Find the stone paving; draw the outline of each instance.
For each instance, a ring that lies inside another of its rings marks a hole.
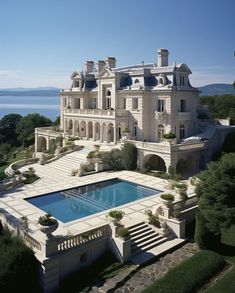
[[[96,292],[109,293],[113,292],[117,293],[142,292],[145,288],[149,286],[158,279],[162,277],[169,269],[174,267],[195,254],[198,250],[196,243],[188,243],[183,246],[175,251],[164,256],[158,259],[154,262],[142,268],[137,269],[136,266],[132,266],[125,271],[120,273],[120,275],[108,280],[101,288],[94,287],[90,292],[94,293]],[[127,277],[128,272],[129,276]]]

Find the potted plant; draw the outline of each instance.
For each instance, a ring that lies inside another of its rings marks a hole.
[[[125,214],[123,211],[116,210],[112,210],[108,213],[108,217],[111,218],[112,223],[116,226],[118,225],[118,224]]]
[[[173,195],[169,193],[167,194],[162,194],[160,197],[163,202],[167,205],[168,205],[174,201],[174,195]]]
[[[41,232],[45,233],[47,236],[54,232],[58,227],[58,222],[55,218],[54,219],[50,213],[48,213],[44,216],[39,217],[38,222]]]
[[[176,142],[176,135],[174,133],[170,132],[169,133],[165,133],[164,132],[163,137],[165,140],[166,141],[171,144],[177,143]]]
[[[175,185],[174,183],[174,188],[179,194],[182,200],[186,200],[188,198],[187,195],[187,184],[181,183],[176,183]]]
[[[101,146],[99,144],[95,144],[94,147],[95,151],[98,152],[99,152]]]
[[[128,228],[122,227],[117,231],[117,233],[118,237],[122,238],[124,240],[128,240],[130,233]]]

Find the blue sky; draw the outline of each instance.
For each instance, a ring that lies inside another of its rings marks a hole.
[[[191,82],[195,87],[211,83],[232,83],[235,78],[235,59],[232,54],[235,49],[235,0],[229,0],[150,0],[146,1],[138,0],[44,0],[0,0],[0,88],[15,87],[28,87],[47,86],[70,87],[69,75],[76,69],[82,70],[86,60],[93,60],[104,59],[108,56],[115,56],[118,61],[118,66],[122,66],[144,62],[155,62],[157,48],[167,48],[170,52],[169,62],[186,63],[192,70]]]

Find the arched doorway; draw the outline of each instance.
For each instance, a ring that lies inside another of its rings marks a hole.
[[[37,148],[39,152],[42,152],[46,150],[47,148],[46,138],[41,136],[39,137],[38,138],[38,148]]]
[[[148,155],[145,160],[146,167],[151,168],[149,169],[154,170],[166,172],[166,166],[164,161],[160,156],[156,155]]]
[[[80,130],[79,128],[80,132],[80,136],[82,140],[83,137],[86,137],[86,122],[84,121],[83,120],[80,124]]]
[[[52,152],[54,152],[56,148],[56,139],[55,138],[51,138],[49,141],[49,150]]]

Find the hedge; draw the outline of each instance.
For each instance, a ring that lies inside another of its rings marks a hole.
[[[196,254],[189,259],[184,262],[176,267],[168,271],[165,276],[158,280],[153,284],[142,292],[145,293],[189,293],[194,292],[203,285],[217,272],[224,266],[225,262],[223,257],[214,252],[206,250],[201,250]]]

